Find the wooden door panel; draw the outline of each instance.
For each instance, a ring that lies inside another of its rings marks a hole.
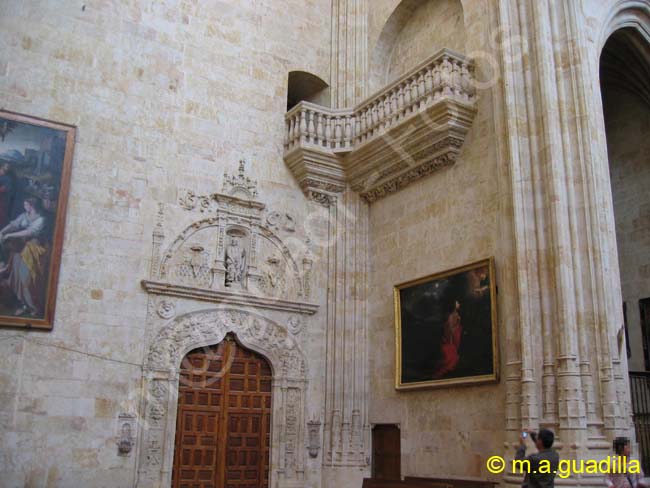
[[[373,454],[372,465],[372,476],[377,479],[396,480],[401,479],[401,446],[400,431],[397,425],[390,424],[378,425],[373,428],[372,435],[372,450]]]
[[[270,443],[271,383],[272,378],[270,366],[262,357],[241,347],[231,340],[226,340],[219,345],[190,352],[182,361],[173,474],[173,488],[266,488],[268,484],[269,447]]]

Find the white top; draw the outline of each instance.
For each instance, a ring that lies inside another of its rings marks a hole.
[[[41,234],[42,234],[45,228],[45,218],[41,215],[37,214],[33,214],[31,219],[25,211],[14,220],[10,222],[10,228],[15,228],[21,230],[27,230],[32,237],[36,237]]]

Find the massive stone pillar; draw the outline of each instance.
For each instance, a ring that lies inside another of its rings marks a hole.
[[[502,46],[504,124],[507,144],[503,152],[510,168],[519,310],[518,345],[507,349],[508,427],[513,444],[520,428],[546,426],[555,430],[562,457],[566,459],[593,459],[608,456],[611,437],[620,434],[631,435],[626,364],[621,362],[616,334],[622,323],[618,269],[606,153],[596,134],[603,122],[597,119],[599,99],[593,88],[599,67],[589,60],[585,35],[580,29],[581,2],[553,2],[549,0],[499,0],[497,4]],[[600,485],[602,480],[588,475],[575,475],[570,484]],[[506,475],[506,482],[519,483],[518,478]]]

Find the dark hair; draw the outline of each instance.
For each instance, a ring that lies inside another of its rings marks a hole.
[[[30,206],[40,213],[43,209],[41,201],[39,198],[32,197],[28,197],[24,199],[25,202],[30,204]]]
[[[549,448],[553,445],[554,439],[554,434],[551,430],[547,429],[540,429],[538,434],[538,438],[539,438],[544,448],[548,449]]]
[[[456,303],[461,301],[454,296],[453,298],[448,298],[446,302],[445,303],[445,310],[447,313],[451,313],[455,311],[456,309]]]
[[[614,450],[616,454],[621,455],[623,451],[624,447],[630,443],[630,440],[626,437],[616,437],[613,441],[613,450]]]

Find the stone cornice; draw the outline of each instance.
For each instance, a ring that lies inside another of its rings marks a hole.
[[[306,315],[313,315],[318,311],[319,307],[317,304],[265,297],[258,296],[249,294],[179,285],[166,282],[147,280],[141,280],[142,287],[149,293],[164,296],[168,296],[205,301],[213,303],[225,303],[231,305],[238,305],[270,310],[276,310],[299,313]]]
[[[459,54],[443,49],[399,79],[352,109],[330,109],[303,101],[286,114],[285,152],[284,159],[303,190],[310,198],[328,206],[348,184],[369,203],[403,188],[440,168],[454,163],[477,111],[473,72],[473,62]]]

